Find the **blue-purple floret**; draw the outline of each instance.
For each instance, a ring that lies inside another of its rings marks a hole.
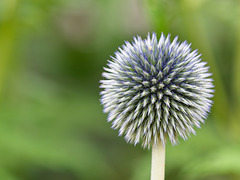
[[[104,112],[108,114],[108,121],[112,122],[112,128],[119,130],[119,135],[124,135],[127,142],[135,144],[142,142],[143,148],[148,147],[161,141],[164,146],[168,138],[173,145],[178,143],[179,136],[185,140],[189,137],[191,133],[195,134],[194,126],[200,128],[201,122],[202,124],[210,111],[212,104],[211,98],[214,91],[211,76],[206,65],[206,62],[202,62],[197,50],[192,51],[189,44],[186,41],[182,42],[178,42],[178,37],[175,37],[171,43],[170,38],[170,34],[166,37],[162,34],[159,40],[154,32],[151,37],[149,33],[147,39],[143,40],[138,36],[134,38],[132,43],[126,42],[115,54],[108,63],[108,68],[104,68],[103,77],[105,79],[100,82],[103,89],[101,93],[101,102],[104,107]]]

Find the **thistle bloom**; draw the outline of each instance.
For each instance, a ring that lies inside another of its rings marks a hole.
[[[194,127],[200,127],[210,110],[212,103],[210,99],[213,95],[213,87],[211,75],[208,71],[209,68],[205,66],[207,62],[202,62],[197,50],[192,51],[189,44],[186,41],[182,42],[178,42],[178,37],[175,37],[171,43],[169,34],[166,38],[162,33],[159,42],[154,32],[151,37],[149,33],[147,39],[143,40],[139,37],[135,38],[132,43],[126,42],[115,54],[111,61],[108,61],[108,68],[104,68],[103,76],[104,80],[100,81],[102,90],[101,94],[101,102],[104,107],[104,112],[108,113],[108,121],[112,121],[112,128],[119,129],[119,135],[124,135],[127,142],[135,144],[141,142],[144,148],[157,143],[161,141],[164,146],[168,138],[173,145],[178,144],[178,136],[186,140],[191,133],[195,134]]]

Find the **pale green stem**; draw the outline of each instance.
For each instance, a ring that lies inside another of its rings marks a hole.
[[[152,159],[151,176],[151,180],[164,180],[165,172],[165,148],[160,141],[158,144],[153,145],[152,150]]]

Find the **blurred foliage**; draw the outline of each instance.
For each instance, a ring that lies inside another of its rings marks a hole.
[[[240,22],[238,18],[240,14],[240,2],[236,0],[144,0],[140,1],[134,0],[91,0],[87,1],[81,0],[0,0],[0,160],[0,179],[7,180],[41,179],[48,180],[76,180],[80,179],[89,180],[96,179],[113,180],[142,180],[150,178],[150,162],[151,152],[125,143],[124,138],[118,137],[118,133],[110,128],[111,124],[107,123],[106,118],[99,101],[99,82],[103,68],[109,58],[125,40],[131,40],[134,35],[146,36],[147,32],[156,31],[160,37],[161,32],[172,34],[172,38],[177,34],[180,40],[186,40],[192,43],[192,48],[197,48],[202,55],[203,60],[208,62],[213,76],[216,90],[213,109],[211,114],[201,129],[197,130],[197,135],[175,147],[167,146],[166,169],[166,179],[213,180],[240,180],[240,120]]]

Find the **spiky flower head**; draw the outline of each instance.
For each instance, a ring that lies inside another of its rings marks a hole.
[[[159,40],[154,32],[150,38],[150,33],[144,41],[140,37],[134,38],[132,44],[127,42],[119,49],[108,63],[108,68],[104,68],[103,76],[104,80],[100,81],[102,90],[101,94],[101,102],[104,107],[104,112],[108,113],[108,121],[112,121],[112,128],[119,129],[119,135],[125,135],[126,141],[135,144],[141,141],[144,148],[161,141],[164,146],[168,138],[174,146],[178,142],[178,136],[186,140],[191,133],[195,134],[194,127],[200,128],[200,124],[203,123],[211,107],[212,103],[210,99],[213,95],[213,86],[211,76],[206,66],[206,62],[202,62],[197,50],[192,51],[189,44],[186,41],[182,42],[178,42],[178,37],[175,37],[171,43],[170,38],[170,34],[166,37],[162,34]]]

